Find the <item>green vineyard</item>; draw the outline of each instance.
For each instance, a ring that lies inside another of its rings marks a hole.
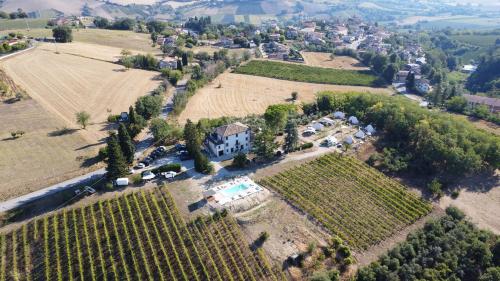
[[[244,240],[234,219],[229,216],[217,215],[203,218],[187,223],[182,219],[173,199],[168,192],[157,190],[153,192],[137,192],[77,209],[69,210],[31,222],[12,232],[0,235],[0,281],[9,280],[175,280],[181,281],[204,280],[228,280],[232,281],[245,280],[284,280],[282,273],[270,265],[262,250],[252,251]]]
[[[289,201],[312,216],[329,230],[345,240],[355,248],[364,249],[381,241],[405,226],[411,224],[431,211],[431,206],[406,190],[403,186],[362,162],[356,159],[338,154],[330,154],[260,181],[261,185],[268,187],[280,193]]]

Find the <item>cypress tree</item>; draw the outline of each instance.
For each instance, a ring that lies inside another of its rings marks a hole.
[[[130,124],[134,124],[138,122],[137,121],[136,113],[133,106],[130,106],[129,109],[129,117],[128,115],[129,120],[128,120]]]
[[[207,157],[199,151],[197,151],[194,156],[194,166],[196,171],[201,173],[208,174],[212,172],[213,168]]]
[[[185,125],[184,130],[184,137],[186,144],[187,151],[189,152],[192,157],[195,157],[196,153],[199,153],[201,144],[200,138],[198,132],[198,130],[192,121],[188,119]]]
[[[118,133],[119,143],[122,151],[125,158],[128,163],[132,163],[134,158],[135,148],[135,147],[125,125],[122,123],[120,123]]]
[[[183,53],[182,56],[182,64],[183,66],[187,66],[188,64],[188,57],[187,53]]]
[[[183,71],[183,67],[182,62],[179,58],[177,61],[177,70],[181,71],[181,72]]]
[[[284,147],[283,147],[285,152],[287,153],[295,151],[298,145],[298,140],[299,140],[298,136],[298,132],[296,124],[292,120],[288,120],[287,124],[285,128],[285,134],[286,132]]]
[[[118,137],[113,131],[108,138],[107,142],[108,150],[108,165],[106,169],[107,171],[107,177],[110,179],[115,179],[127,175],[127,169],[128,167],[124,156],[120,147]]]

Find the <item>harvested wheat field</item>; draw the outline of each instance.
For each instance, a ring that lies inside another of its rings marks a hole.
[[[369,70],[369,68],[365,66],[360,62],[352,57],[346,56],[335,56],[332,60],[330,57],[330,53],[312,52],[301,52],[304,59],[305,64],[310,66],[319,67],[332,68],[336,69],[357,70]]]
[[[183,123],[188,119],[196,121],[202,118],[216,118],[224,116],[242,117],[252,114],[263,114],[265,110],[269,105],[289,102],[292,91],[297,91],[299,95],[297,103],[313,101],[317,92],[325,90],[339,92],[347,92],[351,91],[360,92],[369,92],[381,94],[390,94],[392,90],[385,88],[376,88],[355,86],[333,85],[307,83],[281,80],[256,76],[231,73],[226,72],[222,74],[211,83],[198,91],[189,101],[185,109],[179,117],[179,122]]]
[[[61,44],[59,48],[60,54],[56,54],[49,45],[43,45],[28,54],[14,57],[4,61],[4,69],[13,80],[26,90],[28,94],[50,112],[58,117],[67,127],[76,128],[75,113],[82,111],[90,112],[92,125],[82,133],[90,143],[94,143],[103,139],[108,134],[105,130],[106,121],[109,114],[118,114],[123,111],[127,111],[129,106],[133,104],[139,96],[143,96],[159,85],[159,81],[155,81],[156,73],[135,69],[127,71],[119,65],[99,60],[111,56],[119,49],[112,50],[108,47],[76,43],[72,43],[67,45]],[[92,59],[93,56],[100,59]]]
[[[85,173],[92,169],[90,157],[96,156],[96,147],[91,145],[75,130],[70,130],[64,135],[58,135],[57,130],[62,128],[66,125],[44,109],[35,100],[31,99],[11,104],[0,103],[0,179],[0,200],[3,200],[28,193],[37,190],[42,187],[48,186]],[[14,140],[9,133],[18,130],[25,131],[24,136]]]

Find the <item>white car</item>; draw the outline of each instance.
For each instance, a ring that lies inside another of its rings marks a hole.
[[[168,171],[170,172],[165,172],[161,174],[167,179],[173,179],[177,174],[177,173],[173,171]]]
[[[138,169],[142,169],[146,167],[146,165],[145,164],[141,162],[142,163],[139,163],[133,168]]]
[[[156,176],[155,174],[150,171],[145,171],[142,175],[142,180],[145,180],[146,181],[154,179]]]

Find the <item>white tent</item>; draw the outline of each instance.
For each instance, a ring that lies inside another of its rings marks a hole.
[[[359,130],[355,135],[356,138],[364,139],[366,136],[366,134],[361,130]]]
[[[348,144],[353,144],[354,140],[352,136],[349,135],[344,138],[344,142]]]
[[[324,126],[324,125],[318,122],[313,122],[311,126],[313,128],[317,131],[319,131],[323,130]]]
[[[370,134],[371,134],[375,133],[375,129],[371,124],[365,127],[365,131]]]
[[[324,142],[327,147],[330,147],[335,145],[339,142],[338,141],[334,136],[330,136],[326,138]]]
[[[319,122],[324,125],[327,126],[331,126],[335,124],[335,121],[327,117],[323,117]]]
[[[316,130],[312,127],[308,127],[306,128],[308,129],[304,130],[303,135],[311,135],[316,134]]]
[[[353,116],[350,116],[348,120],[351,124],[356,125],[360,124],[359,123],[359,119],[358,121],[357,117]]]
[[[345,114],[342,112],[338,111],[334,113],[334,118],[339,119],[343,119],[345,118]]]

